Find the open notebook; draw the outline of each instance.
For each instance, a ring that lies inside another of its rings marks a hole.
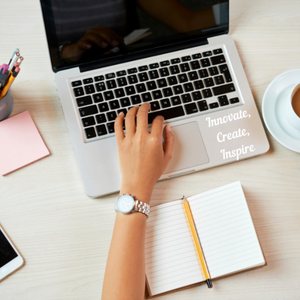
[[[212,279],[260,266],[266,264],[255,230],[240,182],[236,182],[188,198],[198,235],[210,274]],[[145,247],[146,255],[146,274],[148,293],[152,296],[206,281],[205,279],[183,205],[183,200],[178,200],[151,208],[151,213],[147,223]]]

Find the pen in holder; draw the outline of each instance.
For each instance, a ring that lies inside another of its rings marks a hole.
[[[11,89],[9,89],[6,94],[0,101],[0,122],[8,118],[12,112],[14,104],[13,99],[11,92]]]

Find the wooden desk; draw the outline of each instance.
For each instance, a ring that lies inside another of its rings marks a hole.
[[[22,71],[13,88],[15,104],[13,115],[28,109],[51,152],[50,156],[0,179],[0,221],[25,258],[26,266],[0,283],[0,300],[47,300],[100,299],[105,266],[115,217],[114,204],[116,194],[94,200],[86,196],[76,163],[54,82],[54,76],[51,70],[39,2],[35,0],[1,1],[0,24],[0,62],[6,62],[15,48],[19,47],[25,60],[22,66]],[[214,289],[210,290],[204,285],[157,298],[177,300],[206,299],[300,299],[300,155],[285,148],[267,132],[271,147],[270,151],[262,156],[158,183],[153,194],[153,205],[178,198],[181,194],[192,195],[238,180],[242,182],[250,210],[268,263],[266,267],[214,281]],[[271,81],[282,72],[300,67],[300,2],[296,0],[252,0],[231,0],[231,34],[236,43],[260,113],[264,92]]]

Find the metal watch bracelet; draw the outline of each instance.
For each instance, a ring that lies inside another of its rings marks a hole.
[[[150,212],[150,205],[141,201],[140,201],[136,199],[135,200],[135,205],[133,211],[138,212],[140,212],[146,215],[148,219]]]

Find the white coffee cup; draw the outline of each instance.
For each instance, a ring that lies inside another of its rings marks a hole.
[[[300,131],[300,83],[297,83],[297,84],[293,86],[290,93],[289,92],[289,97],[285,106],[285,116],[288,122],[296,129]]]

